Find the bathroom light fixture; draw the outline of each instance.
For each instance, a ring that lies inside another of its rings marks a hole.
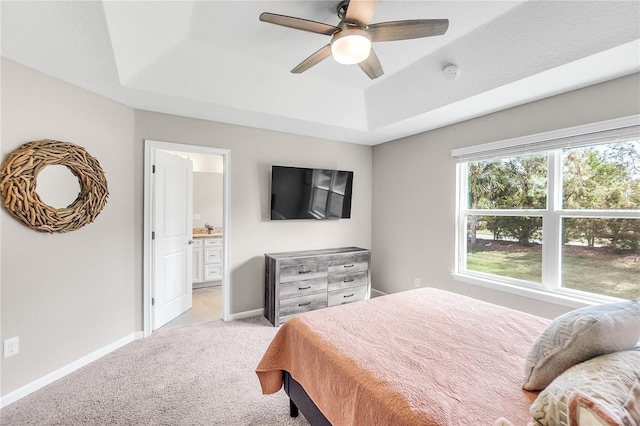
[[[361,28],[351,27],[335,34],[331,41],[331,50],[333,58],[339,63],[344,64],[356,64],[366,60],[369,56],[371,49],[371,39],[368,33]]]

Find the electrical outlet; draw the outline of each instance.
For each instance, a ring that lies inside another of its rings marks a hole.
[[[414,286],[417,287],[421,287],[421,281],[420,277],[414,277]]]
[[[193,214],[193,220],[199,220],[201,219],[201,215],[199,214]]]
[[[13,337],[15,338],[8,339],[4,341],[4,358],[7,358],[15,355],[18,354],[19,350],[19,337]]]

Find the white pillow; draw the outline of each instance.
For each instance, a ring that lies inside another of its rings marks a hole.
[[[536,423],[543,426],[552,425],[558,426],[581,425],[633,425],[640,424],[640,355],[640,351],[632,350],[603,355],[573,366],[559,376],[543,391],[538,396],[530,408],[530,413]]]
[[[567,369],[576,364],[603,354],[632,349],[640,338],[640,303],[633,301],[625,301],[581,308],[567,313],[555,319],[538,338],[530,350],[525,363],[525,376],[523,382],[523,388],[530,391],[543,389]]]

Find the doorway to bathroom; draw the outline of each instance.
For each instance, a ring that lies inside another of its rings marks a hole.
[[[228,176],[229,150],[147,140],[145,144],[145,237],[143,310],[144,314],[144,335],[160,328],[218,319],[229,320],[229,289],[228,250],[229,234],[228,217],[229,181]]]

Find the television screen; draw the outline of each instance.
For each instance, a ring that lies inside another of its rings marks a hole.
[[[302,219],[331,219],[350,218],[351,208],[353,172],[325,169],[318,169],[277,166],[272,166],[271,195],[271,220]]]

